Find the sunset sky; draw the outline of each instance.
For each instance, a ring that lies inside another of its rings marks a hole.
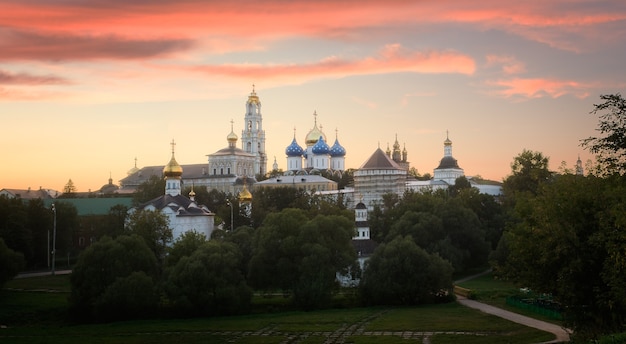
[[[207,156],[226,146],[232,118],[236,133],[241,137],[246,100],[254,85],[261,102],[269,170],[275,157],[281,169],[286,167],[285,150],[295,135],[300,146],[314,122],[313,112],[332,144],[336,135],[347,151],[346,167],[358,168],[377,148],[393,144],[395,137],[408,151],[409,162],[421,173],[432,173],[442,156],[446,130],[453,145],[453,154],[467,174],[500,181],[510,173],[510,163],[524,148],[541,152],[550,158],[550,169],[557,170],[563,160],[572,168],[579,154],[583,162],[593,157],[579,146],[580,140],[596,134],[598,119],[589,113],[601,94],[626,93],[626,1],[569,0],[533,1],[486,0],[398,1],[304,1],[236,1],[0,0],[0,142],[5,155],[0,188],[46,188],[61,190],[70,178],[79,191],[98,190],[111,176],[116,184],[132,166],[165,165],[170,159],[170,140],[176,140],[176,159],[181,164],[207,163]]]

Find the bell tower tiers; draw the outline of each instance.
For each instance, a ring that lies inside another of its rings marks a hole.
[[[252,91],[248,98],[246,105],[246,112],[244,118],[245,127],[242,131],[242,150],[251,154],[255,155],[254,169],[254,173],[264,175],[267,173],[267,158],[265,150],[265,133],[262,127],[262,122],[261,103],[253,85]]]

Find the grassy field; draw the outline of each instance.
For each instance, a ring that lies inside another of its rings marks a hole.
[[[13,280],[6,284],[0,295],[0,324],[8,327],[0,330],[0,342],[27,343],[159,343],[175,341],[189,343],[323,343],[329,338],[341,339],[344,343],[366,344],[371,343],[405,343],[408,338],[419,341],[428,335],[432,344],[453,343],[534,343],[553,339],[553,335],[509,322],[453,303],[418,307],[394,308],[365,308],[333,309],[310,312],[279,312],[230,317],[179,319],[157,319],[117,322],[102,324],[76,324],[68,321],[66,310],[69,291],[69,276],[56,276]]]

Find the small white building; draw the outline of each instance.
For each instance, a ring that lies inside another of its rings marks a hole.
[[[163,173],[166,183],[164,195],[160,196],[156,198],[129,210],[131,212],[142,210],[153,211],[157,211],[165,215],[168,219],[169,227],[172,229],[174,241],[187,231],[194,231],[204,234],[208,240],[214,229],[214,214],[205,205],[199,205],[195,202],[193,188],[188,198],[181,194],[182,187],[181,179],[183,171],[182,167],[176,162],[174,154],[174,148],[175,144],[172,140],[172,155],[170,161],[163,169]]]

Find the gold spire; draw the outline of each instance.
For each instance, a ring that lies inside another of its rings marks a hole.
[[[227,136],[227,141],[230,143],[236,143],[238,139],[238,137],[234,132],[233,126],[234,122],[231,118],[231,131]]]
[[[191,191],[189,193],[189,198],[191,201],[195,201],[195,197],[196,193],[194,191],[194,184],[192,181]]]
[[[446,140],[444,141],[444,145],[446,146],[450,146],[452,145],[452,141],[449,138],[449,132],[447,129],[446,134]]]
[[[252,91],[250,95],[249,96],[248,103],[252,103],[259,104],[259,98],[256,93],[255,90],[255,86],[253,83],[252,87]]]
[[[175,158],[174,152],[175,150],[175,145],[176,145],[174,140],[173,139],[171,143],[172,149],[172,155],[170,160],[168,164],[164,167],[163,172],[163,173],[166,178],[171,177],[181,177],[183,172],[182,168],[177,162]]]

